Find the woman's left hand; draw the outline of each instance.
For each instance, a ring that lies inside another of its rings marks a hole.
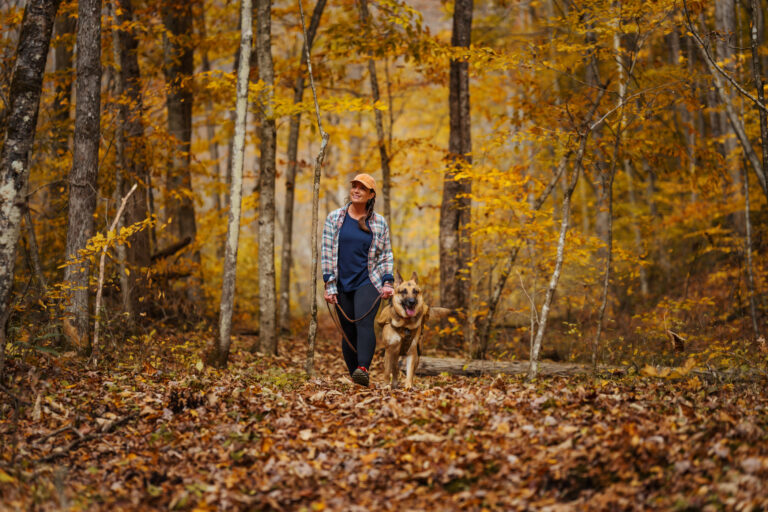
[[[382,298],[386,299],[392,297],[394,294],[394,290],[391,284],[386,282],[383,286],[381,294]]]

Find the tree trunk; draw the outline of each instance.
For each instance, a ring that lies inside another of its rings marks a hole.
[[[144,110],[142,96],[140,71],[138,63],[138,42],[133,28],[126,30],[117,30],[117,54],[120,71],[118,77],[120,91],[125,101],[121,101],[119,115],[121,122],[117,128],[123,149],[123,155],[119,162],[124,173],[117,196],[121,198],[127,196],[129,188],[138,183],[138,189],[129,197],[121,224],[129,226],[147,218],[149,214],[148,202],[149,170],[142,115]],[[135,315],[142,313],[148,302],[145,298],[147,285],[142,268],[150,266],[150,230],[144,229],[131,236],[125,246],[126,262],[129,272],[126,278],[128,289],[125,297],[127,308]],[[116,0],[116,18],[120,25],[129,27],[134,20],[131,0]]]
[[[237,258],[240,224],[243,167],[248,99],[251,48],[252,42],[252,0],[241,0],[241,19],[240,58],[237,72],[236,117],[232,156],[232,178],[230,188],[230,205],[223,274],[219,324],[219,337],[215,359],[216,365],[221,368],[226,367],[229,355],[231,326],[235,290]]]
[[[375,124],[377,135],[377,144],[379,149],[379,153],[382,172],[382,189],[383,208],[384,216],[391,227],[391,214],[390,191],[391,182],[390,175],[390,157],[388,153],[383,125],[382,114],[381,110],[375,108],[375,104],[380,101],[380,93],[375,61],[372,56],[372,52],[369,51],[368,67],[372,96],[374,103]],[[360,16],[364,31],[368,33],[369,15],[367,0],[359,0]]]
[[[271,49],[271,0],[256,0],[257,22],[256,48],[259,78],[267,88],[260,98],[261,137],[259,167],[259,212],[258,227],[259,297],[259,340],[261,353],[277,354],[276,318],[277,308],[275,274],[275,189],[276,163],[276,123],[273,110],[274,94],[274,72]]]
[[[297,113],[290,118],[287,152],[286,191],[284,208],[283,243],[281,258],[279,320],[278,324],[283,332],[289,332],[290,318],[290,275],[292,264],[292,243],[295,185],[298,163],[298,144],[301,114]],[[294,105],[302,102],[305,85],[303,69],[306,64],[306,52],[302,46],[299,69],[294,88]],[[310,50],[327,0],[318,0],[316,4],[311,18],[307,36]]]
[[[0,158],[0,330],[1,352],[5,350],[5,325],[13,282],[16,249],[20,234],[21,219],[26,206],[25,192],[29,175],[29,153],[34,139],[45,68],[55,17],[60,0],[30,0],[25,9],[22,21],[15,64],[8,96],[7,128]]]
[[[440,295],[441,305],[457,311],[461,320],[466,320],[469,303],[470,270],[468,265],[471,249],[467,227],[471,217],[471,201],[468,196],[471,192],[471,182],[467,179],[458,179],[455,174],[471,164],[471,138],[470,101],[468,61],[450,60],[449,102],[450,131],[449,142],[449,155],[450,163],[444,177],[440,219]],[[469,47],[471,40],[471,31],[473,0],[456,0],[454,9],[452,47]],[[442,341],[447,345],[462,346],[463,335],[453,335]]]
[[[312,218],[311,229],[311,246],[312,256],[310,282],[310,323],[308,333],[308,348],[305,369],[308,375],[312,376],[314,369],[314,362],[315,342],[317,330],[317,289],[318,267],[318,245],[317,241],[318,225],[318,211],[321,173],[329,136],[324,130],[321,121],[316,90],[313,77],[310,51],[311,41],[308,37],[305,26],[304,14],[301,0],[299,0],[299,7],[302,30],[304,37],[304,47],[310,84],[313,95],[318,130],[321,136],[321,145],[315,161],[313,181]]]
[[[753,73],[758,101],[765,106],[763,70],[759,49],[760,41],[763,41],[764,33],[760,30],[763,28],[758,21],[762,19],[760,8],[758,0],[751,0],[751,7],[752,15],[750,31],[751,49],[753,67]],[[764,172],[768,172],[768,120],[765,110],[757,108],[759,117],[760,124],[762,159],[762,167]]]
[[[80,250],[84,249],[89,238],[93,235],[94,225],[93,215],[96,207],[100,126],[101,46],[101,0],[81,0],[78,5],[76,103],[73,158],[73,164],[70,176],[69,210],[66,249],[66,259],[71,260],[77,258]],[[66,332],[71,342],[83,349],[89,341],[89,295],[88,291],[90,267],[89,259],[79,263],[67,265],[64,279],[71,287],[70,301],[66,309],[69,318],[65,319]]]
[[[171,163],[166,174],[166,218],[172,218],[171,231],[178,241],[190,236],[194,242],[196,236],[196,224],[191,180],[190,157],[192,130],[192,116],[193,98],[192,91],[184,82],[194,74],[193,49],[187,40],[193,29],[192,2],[176,2],[165,0],[163,7],[164,24],[168,32],[164,42],[165,74],[167,93],[168,131],[175,141]],[[197,292],[191,285],[189,298],[194,299]],[[195,253],[192,260],[199,261],[199,253]]]

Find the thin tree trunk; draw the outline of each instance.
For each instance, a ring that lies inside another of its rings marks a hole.
[[[298,145],[301,114],[297,113],[290,118],[287,152],[288,167],[286,173],[286,191],[284,209],[283,242],[281,257],[279,320],[278,324],[283,332],[289,332],[290,318],[290,276],[292,264],[292,243],[295,185],[298,163]],[[302,46],[299,69],[294,88],[294,105],[302,102],[305,85],[303,69],[306,64],[306,52]],[[311,47],[327,0],[318,0],[313,11],[308,32],[308,43]]]
[[[94,230],[94,214],[97,198],[98,157],[100,133],[101,53],[101,0],[81,0],[78,5],[76,102],[73,163],[70,179],[69,212],[66,248],[66,259],[71,260],[76,259],[80,250],[84,249]],[[89,284],[90,266],[89,259],[66,266],[65,280],[71,288],[70,302],[66,309],[69,318],[65,318],[65,330],[71,342],[82,349],[87,345],[89,328]]]
[[[533,379],[537,376],[539,363],[539,355],[543,338],[547,324],[552,301],[559,279],[563,264],[564,256],[565,239],[569,227],[571,206],[571,197],[576,186],[582,169],[582,165],[589,133],[594,129],[594,125],[585,128],[580,135],[579,147],[574,164],[573,176],[564,193],[562,208],[561,225],[558,241],[555,265],[546,293],[539,317],[539,326],[537,330],[530,356],[530,363],[528,378]],[[587,124],[591,124],[594,115],[606,91],[606,87],[602,87],[587,117]]]
[[[469,291],[470,269],[468,265],[471,250],[467,226],[471,218],[471,202],[469,198],[471,191],[471,182],[467,179],[457,179],[456,174],[472,164],[471,149],[471,139],[470,100],[468,62],[451,60],[450,65],[449,96],[449,110],[450,124],[449,151],[450,165],[444,176],[440,220],[440,295],[441,305],[457,311],[462,321],[466,320],[469,303]],[[471,29],[473,6],[473,0],[456,0],[454,8],[452,46],[457,47],[469,47],[471,40]],[[463,335],[447,337],[442,343],[461,347],[463,340]]]
[[[237,259],[240,225],[242,186],[249,80],[252,39],[252,0],[241,0],[241,19],[240,58],[237,72],[236,117],[232,156],[232,178],[230,188],[230,204],[227,232],[219,323],[219,337],[215,362],[218,367],[223,368],[227,366],[231,340],[230,333],[235,291]]]
[[[750,309],[750,313],[755,339],[759,338],[760,334],[757,318],[757,312],[755,302],[755,288],[753,272],[752,252],[753,248],[752,243],[751,229],[750,208],[749,183],[748,175],[745,168],[744,173],[745,215],[745,243],[747,279]]]
[[[752,17],[751,22],[750,33],[753,75],[757,92],[758,101],[765,106],[764,90],[763,69],[759,51],[760,41],[763,41],[764,34],[759,30],[762,28],[758,22],[760,18],[760,2],[757,0],[751,0]],[[764,171],[768,171],[768,121],[765,109],[758,108],[758,110],[760,124],[762,158],[762,167]]]
[[[95,318],[94,327],[94,333],[90,360],[94,365],[98,365],[98,358],[100,350],[98,344],[101,313],[101,302],[104,279],[106,256],[109,247],[105,244],[101,250],[96,298],[94,309]],[[127,194],[122,200],[112,224],[109,228],[109,231],[115,231],[120,222],[120,219],[130,197],[137,188],[137,184],[134,184]]]
[[[167,90],[168,132],[175,140],[171,161],[166,173],[166,218],[172,218],[171,231],[178,241],[189,237],[194,241],[196,237],[196,223],[191,181],[190,158],[192,131],[192,110],[194,98],[191,90],[185,82],[194,74],[193,49],[187,40],[193,29],[192,2],[163,1],[163,22],[169,33],[164,40],[165,75]],[[197,282],[187,286],[189,299],[196,303],[198,297]],[[199,263],[199,252],[192,256],[193,262]]]
[[[318,243],[317,239],[318,225],[318,214],[320,183],[323,162],[329,138],[322,126],[316,90],[313,77],[310,52],[311,42],[306,32],[303,9],[301,0],[298,0],[299,5],[302,29],[304,36],[304,46],[311,89],[313,94],[317,124],[321,137],[321,146],[315,161],[313,182],[312,221],[311,228],[311,236],[312,256],[310,282],[310,323],[308,333],[308,348],[305,369],[308,375],[312,376],[314,369],[315,342],[317,330],[317,289],[318,259]]]
[[[643,239],[638,220],[637,209],[638,208],[634,185],[634,175],[629,158],[625,158],[623,162],[624,169],[627,179],[628,196],[630,204],[630,209],[632,220],[631,224],[636,253],[643,260],[646,252],[643,243]],[[640,264],[639,269],[640,288],[641,294],[645,299],[649,293],[649,284],[646,269],[644,264]]]
[[[372,52],[369,51],[368,67],[370,83],[374,104],[375,124],[377,135],[377,141],[382,172],[382,190],[383,208],[384,216],[391,226],[391,214],[390,191],[391,182],[390,175],[390,157],[387,150],[386,139],[383,126],[382,113],[375,105],[380,101],[380,93],[375,61],[372,57]],[[367,0],[359,0],[360,17],[363,29],[367,31],[369,22],[369,14]]]
[[[277,354],[277,340],[276,325],[277,309],[275,273],[275,187],[276,165],[276,123],[273,110],[274,96],[274,72],[271,48],[271,0],[256,0],[257,22],[256,48],[259,78],[267,88],[260,98],[261,135],[259,169],[259,210],[258,227],[259,295],[259,341],[261,353]]]
[[[513,269],[516,258],[519,252],[519,246],[516,246],[510,253],[488,300],[488,310],[483,320],[475,333],[473,346],[470,351],[470,355],[471,359],[481,359],[485,357],[490,336],[490,332],[502,293],[506,283]],[[553,177],[545,189],[536,199],[532,206],[532,211],[538,211],[555,188],[556,185],[565,170],[570,153],[569,151],[561,160]]]
[[[599,350],[599,344],[602,331],[605,312],[607,305],[613,257],[612,251],[613,235],[613,187],[619,155],[624,121],[624,108],[626,96],[626,81],[624,71],[624,65],[622,61],[622,50],[621,39],[618,32],[614,34],[614,50],[617,62],[618,88],[619,95],[618,100],[619,120],[615,135],[613,157],[611,161],[609,174],[605,178],[604,193],[607,202],[606,229],[606,249],[604,278],[601,301],[599,309],[596,333],[593,345],[592,358],[593,368],[597,369],[597,362]],[[634,62],[630,66],[628,79],[630,79]],[[674,34],[676,42],[676,34]]]

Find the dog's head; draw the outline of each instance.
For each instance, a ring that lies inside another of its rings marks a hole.
[[[414,317],[423,311],[424,303],[423,295],[417,281],[417,275],[415,271],[409,280],[405,281],[397,271],[395,281],[395,292],[392,298],[392,305],[396,313],[402,317]]]

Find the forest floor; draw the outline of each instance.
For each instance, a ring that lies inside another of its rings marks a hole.
[[[520,376],[418,376],[414,390],[389,390],[378,379],[381,357],[372,369],[373,385],[367,389],[355,386],[344,376],[340,350],[328,325],[319,334],[315,378],[304,375],[305,336],[282,341],[283,355],[273,358],[246,351],[255,339],[236,336],[229,369],[218,370],[203,366],[200,355],[208,337],[198,333],[157,336],[104,351],[116,355],[93,370],[69,353],[58,357],[31,351],[13,354],[7,364],[12,384],[0,398],[0,509],[9,510],[111,509],[256,510],[565,510],[578,509],[755,510],[768,508],[768,399],[764,380],[716,382],[691,373],[672,379],[637,375],[544,377],[530,383]]]

